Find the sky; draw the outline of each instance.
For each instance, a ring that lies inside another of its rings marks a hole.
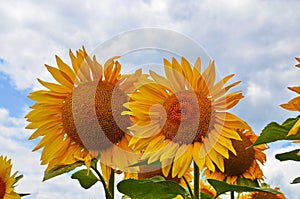
[[[100,48],[108,41],[121,49],[131,49],[133,42],[144,43],[147,37],[134,38],[131,43],[113,43],[121,35],[129,31],[151,27],[177,33],[185,36],[202,47],[211,59],[215,60],[218,74],[222,76],[235,73],[233,80],[243,82],[235,88],[242,90],[244,97],[232,111],[250,124],[254,131],[259,134],[265,125],[272,121],[283,122],[285,118],[294,117],[297,113],[288,112],[278,106],[297,95],[288,90],[286,86],[296,86],[300,84],[300,69],[293,67],[296,63],[295,57],[300,57],[300,11],[300,2],[296,0],[279,1],[255,0],[200,1],[158,0],[131,1],[111,0],[98,1],[94,0],[85,1],[75,0],[58,1],[18,0],[8,1],[0,0],[0,140],[0,154],[9,156],[14,164],[13,169],[24,175],[17,188],[18,192],[29,192],[33,194],[25,198],[51,199],[56,198],[101,198],[99,192],[103,193],[100,184],[89,190],[83,190],[75,180],[71,180],[67,174],[45,182],[41,182],[45,167],[39,165],[40,152],[31,152],[36,142],[27,140],[32,132],[24,129],[27,123],[24,117],[33,103],[27,97],[28,93],[41,88],[36,79],[51,80],[50,76],[43,64],[55,65],[55,54],[59,55],[65,62],[70,63],[68,56],[69,49],[75,50],[80,48],[84,45],[88,52],[105,52],[107,48]],[[266,180],[272,187],[279,186],[288,198],[300,199],[299,185],[289,185],[291,181],[300,174],[299,164],[292,162],[280,162],[274,158],[274,154],[297,148],[296,144],[292,144],[285,142],[279,142],[271,145],[267,152],[267,162],[263,168]],[[183,52],[189,52],[194,47],[181,43],[185,48]],[[162,37],[159,44],[169,46]]]

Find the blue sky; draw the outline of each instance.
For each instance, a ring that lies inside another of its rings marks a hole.
[[[18,170],[25,175],[24,179],[19,183],[18,190],[22,192],[33,192],[32,196],[26,197],[43,199],[62,198],[100,198],[96,193],[101,189],[100,185],[88,191],[80,189],[78,183],[70,179],[65,175],[45,183],[41,182],[44,167],[39,165],[39,153],[31,153],[35,142],[26,141],[31,131],[24,130],[26,123],[24,116],[32,103],[27,97],[29,92],[41,88],[36,81],[37,77],[46,80],[52,80],[43,64],[55,65],[55,53],[69,64],[68,53],[69,49],[75,50],[84,45],[88,52],[93,52],[101,44],[122,32],[145,27],[153,27],[166,29],[178,32],[192,39],[204,48],[210,57],[215,60],[220,77],[231,73],[235,74],[234,80],[243,82],[235,89],[241,89],[245,97],[232,111],[249,123],[258,135],[267,123],[271,121],[281,122],[286,118],[298,115],[282,109],[278,106],[297,95],[290,91],[285,87],[300,85],[300,69],[293,67],[296,63],[294,57],[300,57],[300,11],[300,2],[296,0],[279,1],[239,0],[170,1],[149,0],[141,1],[123,1],[119,0],[105,1],[57,1],[14,0],[1,2],[0,11],[0,114],[0,154],[7,155],[13,159],[14,169]],[[288,198],[300,198],[299,185],[290,185],[289,181],[300,174],[299,164],[291,162],[281,163],[274,159],[274,154],[293,149],[297,146],[282,142],[272,145],[267,152],[268,160],[264,168],[266,179],[272,186],[280,186],[282,191],[287,194]],[[281,150],[281,146],[287,147]]]

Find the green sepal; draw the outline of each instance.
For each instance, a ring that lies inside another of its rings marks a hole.
[[[15,179],[15,182],[12,184],[15,185],[17,184],[19,180],[23,178],[23,175],[18,175]]]
[[[252,180],[240,177],[238,177],[237,181],[237,185],[252,187],[259,187],[259,185],[258,180]]]
[[[99,181],[99,179],[94,175],[92,171],[88,171],[87,169],[83,169],[78,171],[73,174],[72,174],[71,178],[73,179],[77,179],[82,187],[86,189],[88,189],[93,186],[93,185]]]
[[[56,166],[48,171],[46,171],[44,172],[44,176],[43,181],[45,181],[57,176],[68,172],[73,170],[78,167],[84,165],[84,162],[82,161],[78,161],[72,164],[66,165],[60,165]]]

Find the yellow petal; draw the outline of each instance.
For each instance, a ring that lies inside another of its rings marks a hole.
[[[73,70],[66,64],[56,55],[56,57],[55,55],[56,61],[58,68],[66,74],[69,76],[73,83],[75,81],[76,77],[76,76]]]
[[[288,136],[297,134],[299,130],[300,124],[300,119],[298,119],[296,123],[294,125],[290,130],[288,134]]]
[[[149,70],[149,73],[154,80],[155,81],[161,85],[169,89],[171,88],[170,82],[165,78],[164,77],[159,75],[153,71],[151,70]]]
[[[53,84],[55,83],[46,82],[42,80],[38,79],[39,82],[45,87],[53,91],[61,93],[70,93],[73,91],[71,90],[67,87],[63,85]]]
[[[200,170],[202,170],[204,166],[205,162],[205,159],[201,158],[200,157],[200,149],[202,148],[202,144],[198,142],[196,142],[194,143],[193,154],[193,158]]]
[[[178,172],[178,177],[181,178],[186,172],[190,166],[192,161],[193,155],[193,145],[191,144],[189,144],[189,146],[185,154],[185,156],[181,156],[180,159],[181,159],[180,162],[180,167],[181,169],[179,173]]]
[[[237,140],[242,140],[239,135],[236,131],[235,129],[230,129],[224,126],[222,126],[216,123],[214,126],[214,127],[216,130],[217,131],[222,133],[220,134],[224,137],[225,137]]]
[[[203,71],[203,76],[206,84],[208,87],[210,91],[214,88],[213,87],[215,80],[216,75],[215,72],[215,65],[214,61],[210,61],[209,65],[208,66],[204,72]]]
[[[192,154],[188,155],[187,154],[189,147],[189,145],[184,144],[180,146],[177,151],[175,157],[172,170],[172,177],[173,177],[177,176],[182,168],[181,166],[184,164],[183,162],[185,158],[193,157],[192,156]],[[189,161],[188,159],[186,160]]]
[[[45,65],[47,69],[52,75],[56,81],[60,83],[60,84],[65,86],[69,88],[69,89],[73,89],[74,83],[67,74],[62,71],[59,70],[59,69],[46,65]]]
[[[193,78],[193,72],[189,63],[184,56],[183,58],[182,56],[181,62],[182,68],[184,72],[185,76],[188,80],[192,80]]]

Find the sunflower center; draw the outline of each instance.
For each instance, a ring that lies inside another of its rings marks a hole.
[[[278,198],[276,194],[269,193],[257,192],[259,193],[254,193],[252,197],[252,199],[278,199],[279,197]]]
[[[90,82],[88,83],[82,84],[75,88],[70,96],[66,98],[62,110],[62,121],[65,132],[75,143],[80,144],[90,150],[104,150],[113,144],[117,143],[122,137],[126,129],[130,124],[129,116],[121,116],[121,113],[126,109],[122,106],[127,100],[127,95],[121,90],[113,85],[102,82],[97,83],[95,82]]]
[[[167,139],[173,140],[174,142],[188,144],[194,142],[202,142],[206,135],[209,130],[212,113],[212,109],[211,100],[207,97],[201,94],[190,91],[182,91],[172,95],[164,102],[163,106],[166,112],[165,120],[161,120],[161,126],[164,125],[161,131],[161,133],[165,135]]]
[[[232,144],[236,151],[237,155],[234,155],[231,151],[229,154],[229,159],[224,159],[225,173],[226,174],[230,176],[234,175],[235,176],[240,175],[250,168],[252,164],[255,159],[255,152],[253,148],[245,149],[248,147],[253,144],[252,143],[248,137],[242,133],[239,132],[240,138],[241,136],[242,141],[236,140],[232,140]]]
[[[0,177],[0,199],[3,199],[5,194],[6,185],[2,180]]]

